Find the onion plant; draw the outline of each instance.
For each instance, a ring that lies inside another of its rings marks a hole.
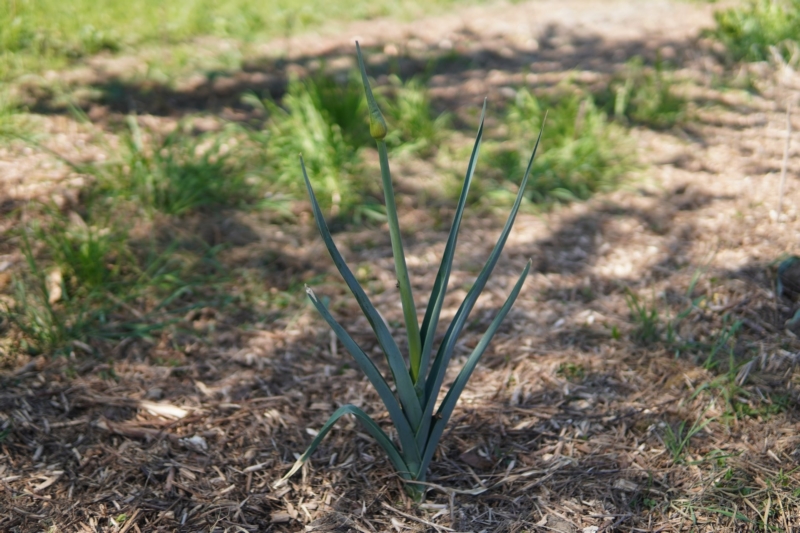
[[[497,262],[515,220],[541,136],[540,132],[513,206],[499,238],[486,263],[456,313],[434,355],[434,340],[451,271],[458,234],[477,160],[484,128],[485,101],[477,135],[468,165],[464,182],[441,262],[422,322],[418,319],[404,254],[385,141],[387,126],[370,88],[360,48],[356,42],[359,66],[368,104],[370,133],[377,143],[390,237],[408,340],[408,353],[406,358],[378,312],[346,263],[333,240],[311,185],[302,157],[300,163],[318,229],[333,261],[370,324],[387,361],[395,387],[394,391],[376,365],[331,314],[310,288],[306,289],[311,301],[375,388],[386,408],[396,431],[399,447],[371,417],[355,405],[344,405],[335,412],[319,431],[308,448],[281,481],[285,481],[302,467],[338,419],[347,414],[354,415],[383,448],[412,496],[420,500],[424,494],[424,484],[427,469],[459,397],[482,355],[519,294],[531,266],[529,260],[507,299],[474,349],[441,402],[437,401],[460,333]]]

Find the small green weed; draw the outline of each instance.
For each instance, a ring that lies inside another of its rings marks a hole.
[[[386,139],[387,146],[395,153],[408,153],[426,157],[431,156],[436,150],[443,138],[450,120],[450,115],[446,113],[435,116],[428,93],[421,79],[414,78],[404,83],[396,76],[390,76],[390,91],[380,101],[386,112],[390,129]]]
[[[206,286],[206,292],[224,280],[222,272],[206,255],[180,254],[176,247],[158,250],[154,243],[137,243],[134,250],[126,225],[125,211],[121,211],[116,219],[109,218],[114,209],[102,203],[86,207],[86,220],[75,214],[64,216],[44,209],[39,218],[42,222],[19,232],[27,268],[15,276],[12,286],[13,301],[4,312],[22,334],[21,348],[31,353],[60,354],[72,340],[115,339],[130,337],[146,337],[176,321],[175,313],[180,313],[185,295],[198,285]],[[100,221],[108,221],[104,228],[99,227]]]
[[[557,370],[557,374],[570,381],[577,382],[583,380],[586,375],[586,370],[582,365],[573,363],[561,363]]]
[[[687,420],[683,420],[674,428],[669,424],[665,424],[662,439],[665,446],[671,455],[673,462],[676,463],[682,458],[686,451],[689,443],[691,439],[705,428],[714,418],[700,421],[705,413],[705,410],[702,415],[689,426]]]
[[[734,360],[734,351],[737,335],[742,325],[741,321],[737,320],[730,323],[730,318],[726,316],[725,321],[730,324],[725,324],[716,336],[703,366],[707,369],[712,369],[718,367],[720,363],[720,355],[728,359],[729,365],[729,371],[736,367]]]
[[[800,38],[800,0],[752,0],[745,6],[732,7],[715,13],[716,27],[707,33],[725,45],[733,60],[758,61],[768,60],[771,56],[770,48],[774,48],[787,60],[797,55]]]
[[[49,224],[46,229],[36,225],[34,232],[37,240],[45,245],[52,260],[61,273],[66,290],[74,297],[79,297],[118,276],[128,260],[129,253],[124,242],[128,236],[125,231],[111,229],[109,220],[92,221],[89,225],[77,212],[71,212],[67,218],[52,210],[48,210]]]
[[[636,294],[627,289],[625,297],[635,327],[632,333],[632,338],[638,343],[645,345],[659,341],[661,337],[661,320],[654,300],[651,305],[642,302]]]
[[[316,75],[304,80],[292,79],[280,105],[269,100],[261,101],[248,96],[247,103],[264,108],[270,114],[263,139],[269,166],[273,172],[272,184],[281,191],[297,197],[302,194],[302,183],[297,180],[296,156],[302,152],[321,205],[331,216],[347,220],[384,219],[383,209],[379,202],[379,192],[373,182],[364,177],[363,150],[370,149],[371,139],[363,126],[367,115],[366,100],[357,78],[351,77],[342,82],[325,75]],[[428,95],[421,82],[415,79],[405,83],[393,76],[389,87],[379,95],[381,104],[386,109],[391,130],[385,141],[394,153],[409,153],[423,156],[432,154],[444,135],[447,115],[434,117]]]
[[[233,206],[253,199],[253,188],[248,177],[245,151],[237,151],[237,157],[233,157],[233,149],[240,141],[233,131],[193,136],[178,129],[153,146],[146,145],[143,141],[143,136],[134,117],[128,117],[131,134],[127,141],[126,152],[122,163],[97,169],[101,178],[100,194],[124,196],[148,211],[156,210],[171,215],[181,215],[201,208],[219,206]]]
[[[612,80],[606,89],[594,96],[598,105],[617,120],[626,123],[639,124],[658,129],[667,129],[683,122],[687,115],[687,100],[676,92],[672,75],[665,68],[665,64],[659,59],[652,68],[645,67],[641,58],[637,57],[627,63],[623,72]]]
[[[266,129],[266,151],[268,163],[274,172],[273,182],[281,192],[288,192],[298,198],[302,193],[302,181],[298,180],[297,155],[303,154],[322,206],[331,216],[349,216],[363,201],[361,190],[371,190],[359,171],[364,137],[353,131],[356,124],[363,124],[365,117],[365,108],[362,96],[354,90],[351,81],[342,87],[325,77],[308,79],[304,81],[292,80],[280,106],[268,99],[262,103],[270,114]]]
[[[538,177],[529,188],[528,197],[532,202],[544,204],[588,199],[595,192],[614,189],[634,166],[634,158],[623,129],[617,125],[608,122],[604,114],[595,105],[591,97],[574,93],[558,98],[540,99],[526,89],[521,89],[507,111],[507,140],[501,143],[487,143],[487,163],[495,172],[495,183],[508,184],[507,180],[516,180],[523,172],[526,164],[523,147],[531,143],[547,109],[548,135],[543,141],[543,154],[534,165],[533,173]],[[496,199],[498,195],[489,190],[479,188],[475,194]]]

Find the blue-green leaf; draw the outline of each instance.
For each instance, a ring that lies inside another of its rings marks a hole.
[[[376,440],[386,452],[390,460],[401,477],[412,480],[412,472],[397,449],[386,434],[364,411],[353,405],[348,404],[341,407],[334,413],[319,431],[308,448],[294,464],[290,470],[279,482],[283,482],[296,473],[310,457],[338,419],[347,414],[352,414],[362,423],[365,428]]]
[[[379,344],[383,351],[393,375],[401,402],[411,425],[416,429],[421,418],[421,406],[407,368],[399,348],[382,319],[364,291],[355,278],[335,244],[326,223],[312,188],[302,157],[300,161],[304,179],[309,195],[316,222],[322,238],[333,260],[335,265],[353,294],[375,333]]]
[[[378,369],[371,360],[345,330],[333,317],[325,306],[318,299],[312,290],[307,287],[306,291],[312,303],[332,329],[344,346],[349,351],[380,396],[393,422],[398,434],[406,461],[413,471],[420,464],[420,451],[414,438],[414,433],[400,406],[387,383]]]
[[[422,420],[417,436],[417,443],[421,442],[423,438],[427,441],[427,436],[430,426],[432,414],[443,379],[459,334],[494,268],[510,233],[522,200],[526,184],[527,184],[542,135],[543,127],[536,142],[514,204],[499,238],[486,263],[456,313],[438,350],[426,383],[424,398],[425,404]]]
[[[423,341],[422,356],[420,371],[420,378],[417,382],[418,389],[423,390],[430,360],[431,353],[442,306],[446,292],[451,270],[460,226],[469,190],[479,155],[484,126],[484,122],[486,107],[486,100],[484,100],[480,123],[468,165],[462,189],[441,262],[435,281],[425,315],[421,325],[421,337]]]
[[[513,305],[522,287],[531,267],[531,261],[529,260],[508,298],[473,351],[446,395],[434,418],[435,420],[424,450],[419,474],[424,473],[438,444],[438,442],[460,396],[475,368],[503,320]]]
[[[377,142],[382,183],[384,192],[387,221],[389,227],[394,261],[404,318],[407,332],[409,356],[409,368],[412,382],[416,383],[419,377],[421,357],[421,339],[419,329],[419,325],[405,258],[395,201],[386,145],[384,141],[387,131],[387,126],[371,90],[359,44],[356,42],[358,62],[364,87],[370,115],[370,131],[372,136]],[[418,424],[419,418],[413,423]]]

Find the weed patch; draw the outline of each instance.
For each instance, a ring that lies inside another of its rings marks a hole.
[[[297,159],[299,153],[303,155],[321,206],[329,216],[343,220],[384,219],[378,184],[364,164],[364,150],[371,150],[371,140],[364,127],[367,115],[366,102],[357,78],[352,77],[341,83],[329,76],[319,75],[305,80],[292,80],[280,104],[269,100],[259,101],[251,96],[245,100],[252,105],[262,107],[269,115],[264,134],[260,138],[265,148],[272,190],[298,198],[303,194],[302,181],[298,180]],[[421,82],[415,79],[405,82],[393,76],[389,88],[380,94],[381,103],[387,111],[390,129],[386,142],[392,152],[423,156],[432,154],[445,134],[447,115],[434,116],[428,94]]]
[[[438,146],[446,136],[446,130],[450,122],[450,115],[446,113],[435,115],[426,89],[421,79],[415,78],[404,83],[396,76],[391,76],[389,90],[379,101],[386,112],[390,126],[386,141],[388,147],[396,154],[404,153],[424,157],[429,157],[434,154]]]
[[[128,337],[147,337],[178,320],[176,313],[184,312],[182,297],[195,286],[213,286],[225,280],[222,272],[216,268],[212,274],[214,282],[202,271],[207,270],[211,256],[180,254],[174,248],[158,251],[154,245],[148,252],[133,249],[128,232],[118,219],[111,227],[101,229],[82,220],[75,214],[68,218],[50,215],[47,225],[38,225],[23,231],[21,237],[27,268],[16,276],[13,283],[13,303],[3,311],[22,333],[21,348],[31,353],[59,353],[72,341],[86,342],[91,339],[120,339]]]
[[[683,122],[687,116],[687,100],[675,91],[673,76],[667,71],[663,62],[658,60],[652,68],[646,68],[640,58],[635,58],[627,63],[622,73],[613,79],[605,90],[595,95],[595,99],[599,107],[617,120],[625,124],[638,124],[657,129],[667,129]]]
[[[523,173],[525,166],[523,147],[531,143],[547,111],[546,134],[542,141],[542,156],[534,163],[533,174],[536,178],[532,183],[527,194],[528,200],[541,204],[589,199],[593,193],[610,190],[619,185],[626,173],[634,167],[634,156],[622,128],[609,122],[605,116],[595,105],[591,96],[573,93],[559,98],[541,99],[525,89],[521,89],[508,109],[506,118],[507,128],[505,141],[488,143],[486,161],[492,170],[495,186],[516,180]],[[484,189],[475,192],[497,200],[498,194]]]
[[[797,55],[800,36],[800,0],[753,0],[745,6],[736,6],[715,13],[716,27],[707,33],[723,43],[734,60],[761,61],[770,59],[772,47],[787,60]]]
[[[262,103],[270,115],[266,128],[265,146],[268,164],[274,172],[270,179],[280,192],[287,192],[297,199],[301,196],[303,184],[297,169],[298,154],[303,154],[322,207],[332,216],[348,215],[364,202],[361,191],[370,191],[374,189],[364,178],[361,172],[363,137],[356,133],[355,124],[362,124],[365,119],[365,108],[363,99],[351,82],[341,87],[332,80],[325,77],[291,81],[280,106],[268,99]]]
[[[233,150],[242,141],[232,132],[194,136],[178,130],[150,147],[143,142],[143,136],[135,120],[131,118],[129,122],[131,134],[127,139],[122,163],[97,169],[101,180],[100,194],[121,196],[129,199],[150,212],[156,210],[169,215],[180,215],[206,207],[233,206],[254,200],[253,180],[248,180],[248,155],[246,150]]]
[[[664,445],[670,454],[673,462],[679,462],[686,452],[690,441],[693,437],[702,431],[713,419],[700,420],[704,414],[690,425],[685,419],[681,421],[674,427],[669,424],[664,424],[664,432],[662,438]]]

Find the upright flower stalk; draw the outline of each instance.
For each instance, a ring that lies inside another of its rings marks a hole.
[[[358,43],[356,43],[358,60],[368,105],[370,134],[376,141],[379,155],[382,183],[385,199],[386,209],[396,273],[407,332],[409,351],[411,381],[416,384],[419,378],[422,348],[421,343],[419,325],[404,253],[388,159],[387,147],[384,139],[388,130],[385,120],[373,96],[367,76],[362,54]]]
[[[306,289],[312,303],[357,363],[384,403],[396,431],[399,447],[369,415],[354,405],[344,405],[337,410],[319,431],[306,451],[279,482],[283,483],[300,469],[340,417],[353,414],[382,447],[406,485],[407,491],[418,500],[424,497],[424,485],[416,483],[425,480],[428,467],[457,402],[477,364],[520,292],[531,266],[529,260],[507,299],[474,349],[442,401],[437,406],[437,400],[460,333],[497,262],[515,221],[541,137],[541,131],[534,147],[514,204],[496,244],[480,273],[458,309],[433,357],[436,331],[452,267],[459,229],[480,149],[486,107],[484,103],[479,127],[445,249],[421,325],[418,320],[405,259],[385,141],[387,125],[371,91],[360,47],[356,42],[359,66],[368,104],[370,133],[377,143],[393,255],[408,340],[408,358],[404,357],[387,326],[348,267],[332,238],[301,159],[301,168],[317,226],[334,263],[371,326],[389,367],[395,386],[394,392],[379,369],[319,300],[310,288]]]

